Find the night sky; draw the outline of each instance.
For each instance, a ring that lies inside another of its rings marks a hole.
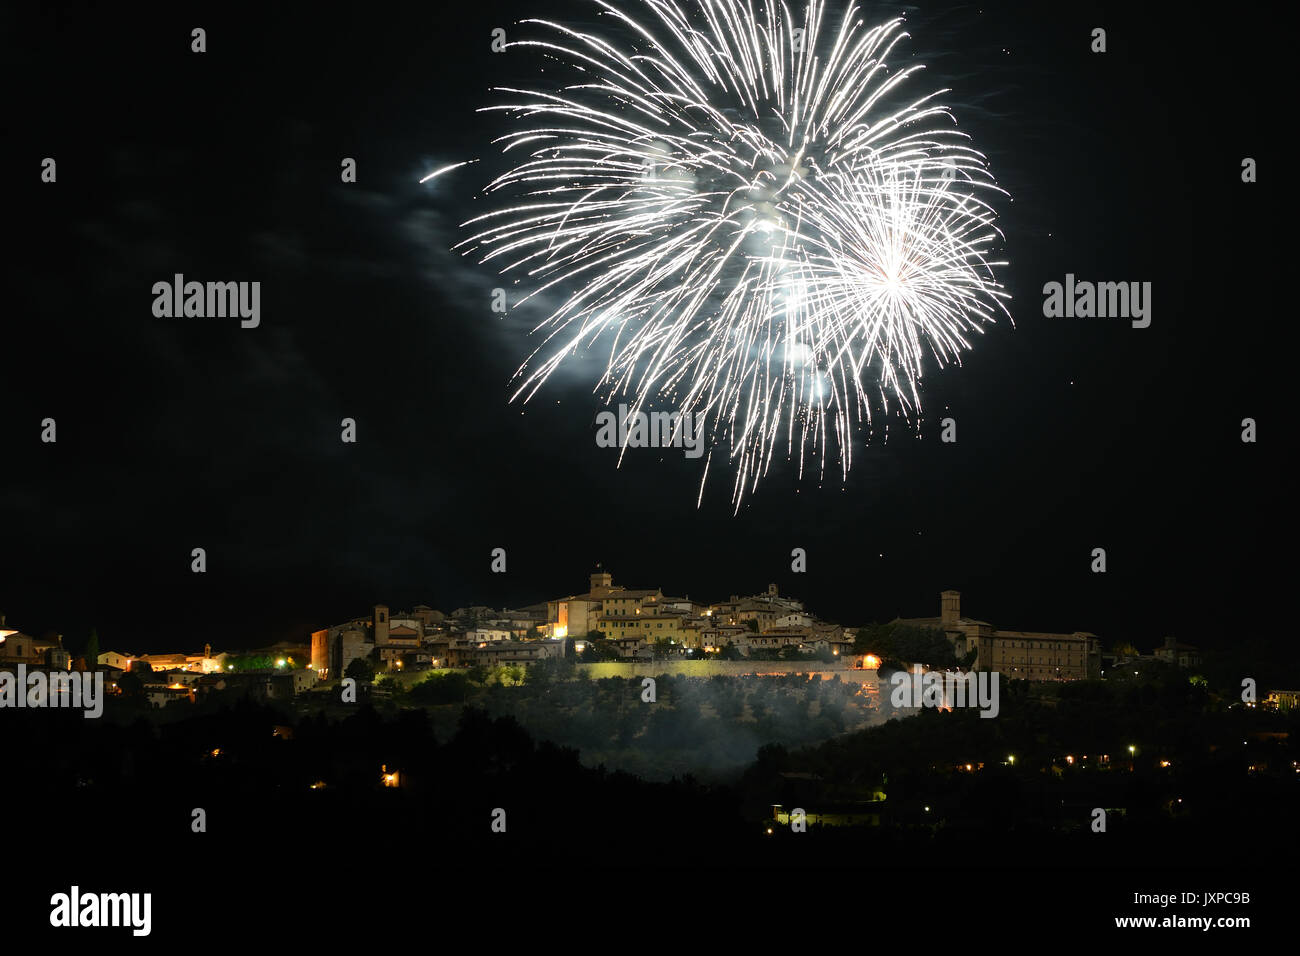
[[[583,590],[598,560],[620,583],[713,600],[778,584],[826,618],[848,624],[937,613],[940,589],[961,589],[965,614],[1008,628],[1088,631],[1148,649],[1167,634],[1206,646],[1264,633],[1289,642],[1277,623],[1291,589],[1280,550],[1287,415],[1279,399],[1289,310],[1277,300],[1288,275],[1268,237],[1289,204],[1260,19],[1218,25],[1124,5],[865,6],[871,21],[906,12],[912,53],[930,68],[916,86],[938,88],[1015,202],[1001,204],[1013,325],[990,327],[962,362],[924,378],[924,421],[859,433],[848,482],[776,468],[733,517],[728,472],[715,469],[697,510],[700,465],[677,452],[631,451],[619,470],[614,450],[596,448],[594,377],[558,376],[527,407],[509,403],[509,378],[533,347],[541,311],[490,312],[495,272],[449,251],[499,160],[491,86],[542,82],[535,57],[490,52],[491,31],[528,16],[592,23],[592,5],[548,0],[373,9],[286,5],[271,11],[217,4],[128,16],[111,3],[4,13],[4,60],[11,65],[4,149],[10,298],[0,338],[4,388],[0,414],[0,609],[24,632],[60,631],[75,646],[94,625],[106,650],[258,647],[365,613],[373,603],[516,606]],[[1140,331],[1121,319],[1043,319],[1041,286],[1069,272],[1084,280],[1153,282],[1153,325]],[[155,319],[151,286],[180,272],[189,279],[261,281],[262,326],[244,331],[236,319]],[[429,170],[479,156],[483,161],[419,186]],[[1088,52],[1092,27],[1108,28],[1109,53]],[[942,415],[958,420],[957,444],[937,441]],[[1261,183],[1240,182],[1242,157],[1258,159]],[[1239,441],[1244,416],[1259,420],[1259,444]],[[1092,548],[1107,548],[1108,574],[1089,573]],[[791,548],[807,548],[808,574],[790,573]],[[357,419],[359,443],[340,443],[341,418]],[[44,156],[58,160],[58,184],[39,182]],[[357,159],[358,183],[340,183],[341,158]],[[207,29],[208,53],[190,53],[192,27]],[[57,419],[58,444],[40,443],[42,418]],[[190,573],[192,548],[207,549],[208,574]],[[507,549],[508,573],[489,572],[494,547]]]

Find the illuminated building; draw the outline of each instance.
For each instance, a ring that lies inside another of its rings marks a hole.
[[[614,585],[611,573],[598,571],[590,575],[588,592],[548,601],[546,622],[550,625],[554,636],[581,637],[601,629],[599,622],[601,616],[628,618],[649,606],[658,606],[663,597],[660,589],[628,589]]]
[[[62,636],[58,635],[51,639],[36,638],[5,626],[5,618],[0,614],[0,668],[9,669],[23,663],[31,667],[44,667],[56,670],[68,670],[71,664],[71,656],[62,645]]]

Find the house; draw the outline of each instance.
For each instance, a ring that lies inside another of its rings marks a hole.
[[[146,683],[142,689],[145,697],[153,708],[160,709],[177,700],[183,700],[191,702],[195,700],[195,689],[180,683],[167,684],[159,683]]]
[[[565,640],[522,641],[500,641],[478,644],[456,644],[448,650],[448,662],[450,666],[491,666],[515,664],[532,664],[544,659],[563,658]]]
[[[1192,645],[1178,642],[1172,637],[1166,637],[1163,646],[1156,649],[1154,655],[1157,659],[1174,664],[1181,668],[1189,668],[1199,666],[1200,662],[1200,657],[1198,648]]]

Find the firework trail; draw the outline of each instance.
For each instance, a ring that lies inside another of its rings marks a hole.
[[[868,29],[852,7],[832,26],[822,0],[795,10],[760,0],[630,0],[636,15],[594,0],[619,28],[609,38],[541,20],[523,21],[546,30],[546,38],[507,44],[536,50],[573,68],[572,84],[551,90],[500,89],[511,101],[485,109],[506,112],[517,125],[497,141],[518,163],[485,189],[504,198],[500,207],[465,224],[475,233],[457,246],[529,284],[533,295],[555,287],[565,300],[539,327],[546,339],[515,375],[525,402],[573,352],[607,349],[606,368],[595,389],[627,402],[633,415],[657,402],[703,423],[709,448],[699,496],[715,451],[734,463],[736,509],[783,447],[788,458],[815,460],[822,476],[833,440],[842,476],[850,469],[853,424],[871,421],[873,395],[887,414],[892,400],[905,415],[920,410],[918,386],[927,352],[939,367],[959,359],[971,334],[1007,311],[990,252],[1002,241],[989,200],[1004,194],[934,91],[914,100],[902,90],[920,66],[892,67],[888,58],[905,34],[898,19]]]

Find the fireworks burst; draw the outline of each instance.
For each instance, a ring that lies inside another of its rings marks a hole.
[[[596,390],[629,403],[631,415],[658,402],[703,425],[709,449],[699,496],[715,452],[723,450],[735,467],[734,506],[755,487],[783,446],[788,458],[816,460],[823,476],[833,437],[844,477],[851,466],[852,425],[871,422],[873,394],[886,414],[893,400],[907,416],[920,409],[918,385],[927,351],[941,367],[969,348],[968,337],[1007,309],[989,257],[1001,238],[989,199],[1004,194],[935,93],[911,100],[902,89],[920,66],[890,67],[888,59],[904,33],[898,20],[867,29],[853,7],[832,27],[823,1],[812,0],[794,16],[786,5],[734,0],[633,0],[639,17],[594,0],[620,27],[610,38],[539,20],[523,21],[547,30],[547,39],[513,41],[509,47],[537,49],[575,69],[573,84],[552,91],[502,90],[512,102],[486,108],[507,112],[519,125],[496,142],[523,155],[485,190],[513,198],[468,224],[476,233],[459,245],[509,274],[528,277],[533,296],[555,287],[564,301],[539,327],[546,339],[515,375],[525,402],[572,353],[600,347],[609,353]]]

